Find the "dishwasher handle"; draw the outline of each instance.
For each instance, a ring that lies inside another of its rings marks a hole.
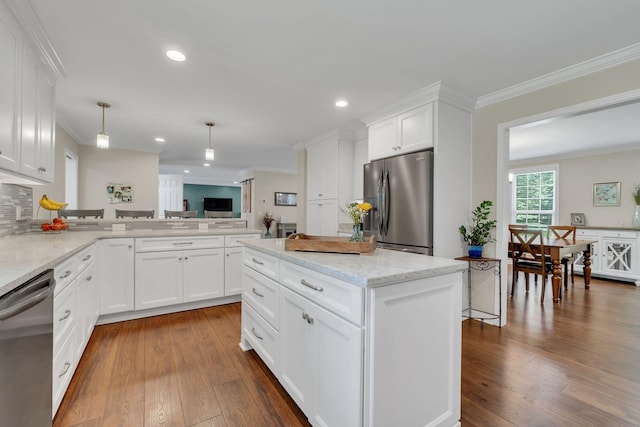
[[[55,285],[55,281],[53,277],[53,270],[48,270],[34,278],[0,298],[0,321],[4,321],[21,313],[36,305],[47,298],[53,293]]]

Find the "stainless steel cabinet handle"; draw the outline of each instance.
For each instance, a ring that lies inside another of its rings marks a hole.
[[[252,327],[251,331],[254,336],[260,340],[263,340],[263,337],[258,334],[254,327]]]
[[[131,249],[133,248],[133,245],[128,245],[128,248]]]
[[[178,257],[178,261],[182,261],[183,258],[182,257]]]
[[[59,276],[59,279],[63,279],[69,277],[72,273],[71,271],[67,270],[63,275]]]
[[[59,321],[62,321],[66,319],[71,315],[71,311],[69,310],[65,310],[64,314],[59,319]]]
[[[264,294],[262,294],[259,292],[254,288],[252,288],[252,292],[259,297],[263,298],[264,296]]]
[[[38,170],[40,172],[46,172],[47,170],[47,169],[43,167],[39,167]]]
[[[87,279],[84,280],[88,281],[91,281],[92,279],[92,275],[91,275],[85,278]]]
[[[311,284],[304,279],[301,279],[300,282],[303,285],[317,291],[322,292],[323,290],[323,288],[319,286]]]
[[[252,261],[257,264],[260,265],[264,265],[264,262],[261,261],[255,258],[252,258]]]
[[[186,256],[185,255],[184,260],[188,260],[189,258],[190,257]]]
[[[175,246],[191,245],[194,243],[192,242],[173,242],[174,247]]]
[[[89,261],[87,260],[91,259],[92,256],[90,254],[86,256],[82,259],[82,262]]]
[[[69,371],[71,364],[69,362],[65,362],[64,367],[64,369],[62,373],[57,376],[59,377],[63,377]]]
[[[308,324],[313,324],[314,320],[310,315],[304,312],[302,314],[302,318],[307,321]]]

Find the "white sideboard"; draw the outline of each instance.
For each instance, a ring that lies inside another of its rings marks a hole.
[[[591,274],[595,276],[633,282],[640,287],[640,231],[626,229],[592,228],[579,228],[576,232],[576,238],[582,240],[593,240],[597,242],[592,244],[591,261]],[[582,273],[584,257],[582,253],[576,254],[575,269],[576,273]]]

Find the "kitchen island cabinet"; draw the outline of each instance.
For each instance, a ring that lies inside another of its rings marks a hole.
[[[241,345],[244,350],[254,349],[307,416],[313,425],[385,426],[390,425],[419,425],[448,426],[459,425],[460,411],[461,303],[462,274],[467,264],[452,260],[379,249],[371,256],[362,256],[284,251],[284,239],[245,240]],[[266,283],[271,290],[268,294],[255,283]]]

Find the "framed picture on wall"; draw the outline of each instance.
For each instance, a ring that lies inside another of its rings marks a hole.
[[[297,206],[297,193],[275,192],[275,197],[274,204],[277,206]]]
[[[571,225],[574,226],[584,226],[586,225],[585,214],[583,213],[571,213]]]
[[[593,206],[620,206],[620,181],[615,182],[593,183]]]

